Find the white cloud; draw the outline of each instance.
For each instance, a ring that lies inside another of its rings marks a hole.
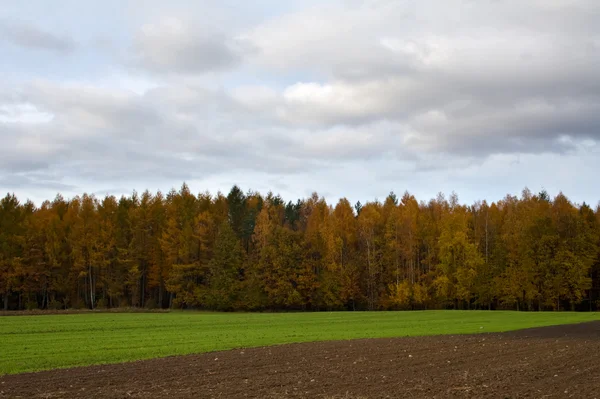
[[[44,123],[48,122],[54,118],[52,114],[45,112],[41,112],[33,105],[28,103],[0,105],[0,122],[9,123],[28,123],[26,124]]]

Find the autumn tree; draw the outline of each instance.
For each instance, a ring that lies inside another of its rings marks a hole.
[[[8,310],[9,299],[11,292],[17,283],[16,279],[16,275],[20,266],[23,253],[24,234],[23,217],[24,217],[23,210],[18,200],[14,194],[7,194],[0,202],[0,289],[2,293],[4,309]]]
[[[124,195],[119,198],[108,195],[101,199],[85,194],[69,199],[59,196],[36,207],[30,200],[22,203],[11,193],[0,201],[0,293],[3,309],[134,306],[139,307],[173,307],[230,310],[294,309],[319,310],[431,309],[444,307],[530,310],[597,309],[600,298],[600,210],[573,203],[562,193],[553,198],[545,191],[535,194],[525,188],[519,197],[509,195],[497,202],[477,201],[467,207],[454,195],[419,202],[409,193],[399,196],[392,192],[382,201],[352,204],[345,197],[333,205],[317,194],[287,202],[271,191],[264,196],[251,190],[245,193],[235,185],[228,194],[203,192],[194,195],[185,183],[178,191]]]
[[[438,297],[444,301],[454,300],[456,306],[465,303],[469,308],[474,298],[476,278],[484,262],[476,246],[469,238],[468,219],[468,213],[466,207],[459,205],[457,197],[453,195],[450,199],[450,208],[443,218],[440,239],[440,256],[439,275],[434,282]]]
[[[380,261],[381,255],[381,241],[380,237],[381,229],[381,215],[380,204],[376,202],[374,203],[369,203],[362,207],[358,219],[358,224],[359,236],[365,250],[364,257],[364,262],[366,266],[365,278],[367,305],[368,309],[372,310],[376,308],[379,297],[378,277],[381,272],[381,265]]]

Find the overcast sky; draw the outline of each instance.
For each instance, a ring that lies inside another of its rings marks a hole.
[[[553,196],[561,190],[574,201],[596,204],[600,198],[600,2],[596,0],[444,0],[430,1],[348,0],[158,1],[2,0],[0,16],[0,190],[39,202],[60,192],[69,197],[82,192],[119,195],[147,189],[166,191],[186,181],[193,191],[227,192],[233,184],[265,193],[271,190],[293,200],[315,191],[332,201],[345,196],[353,202],[384,198],[392,190],[399,194],[406,190],[424,200],[455,190],[462,203],[478,199],[499,200],[508,193],[518,195],[525,186],[536,192],[544,188]]]

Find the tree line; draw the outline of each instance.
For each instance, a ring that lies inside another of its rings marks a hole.
[[[481,201],[468,206],[459,203],[456,194],[420,202],[407,192],[400,199],[392,192],[385,200],[353,205],[345,198],[332,205],[317,195],[287,204],[279,195],[246,192],[234,185],[228,195],[204,193],[195,196],[185,184],[178,191],[137,194],[119,197],[107,196],[101,199],[86,194],[67,200],[60,195],[38,207],[29,201],[22,203],[12,193],[0,200],[0,293],[4,310],[125,307],[210,309],[215,310],[368,310],[453,308],[457,309],[592,310],[600,306],[600,209],[571,203],[562,193],[551,199],[545,191],[535,195],[525,188],[519,198],[509,195],[494,204]]]

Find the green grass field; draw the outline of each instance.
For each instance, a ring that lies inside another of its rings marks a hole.
[[[494,311],[427,311],[423,312],[360,312],[259,314],[182,312],[162,313],[111,313],[0,317],[0,375],[56,368],[128,361],[237,348],[310,341],[381,337],[392,337],[508,331],[532,327],[600,320],[600,313],[525,313]]]

